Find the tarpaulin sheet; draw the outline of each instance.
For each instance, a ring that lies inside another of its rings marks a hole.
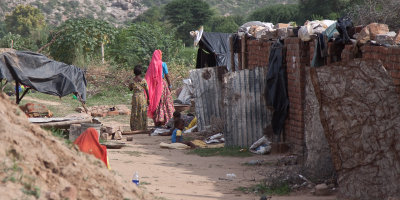
[[[228,71],[231,71],[230,66],[231,68],[231,59],[230,50],[229,39],[232,34],[226,33],[203,32],[201,39],[199,43],[199,51],[198,49],[196,68],[212,67],[219,66],[226,66]],[[235,66],[237,66],[237,59],[235,55]]]
[[[41,54],[25,51],[16,51],[12,52],[7,52],[0,54],[0,79],[5,79],[10,82],[13,81],[17,81],[22,84],[30,87],[40,92],[61,97],[65,96],[72,93],[78,93],[81,97],[83,101],[86,101],[86,81],[84,71],[77,67],[52,60]]]
[[[274,108],[271,124],[275,135],[280,135],[285,123],[285,118],[286,120],[289,104],[287,89],[286,68],[283,64],[283,44],[278,41],[271,47],[269,58],[269,61],[267,77],[266,90],[265,96],[268,105]]]

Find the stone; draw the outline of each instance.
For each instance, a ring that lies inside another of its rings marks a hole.
[[[289,37],[288,28],[281,28],[277,29],[277,37],[281,39],[285,39],[285,38]]]
[[[277,29],[287,28],[291,25],[283,23],[279,23],[275,25],[274,28]]]
[[[313,180],[324,180],[332,177],[335,173],[334,165],[332,160],[331,151],[327,140],[325,134],[324,129],[321,122],[319,113],[320,111],[320,106],[313,87],[310,75],[309,69],[307,69],[306,77],[305,96],[304,123],[304,138],[306,155],[304,161],[303,170],[304,175],[309,178]]]
[[[256,33],[256,38],[259,39],[266,39],[264,40],[276,39],[277,37],[277,31],[275,30],[271,30],[267,31],[267,29],[260,31]]]
[[[394,39],[395,41],[396,33],[394,32],[389,32],[385,34],[378,34],[375,36],[375,40],[378,44],[383,45],[394,45],[395,43]]]
[[[358,43],[364,44],[368,41],[371,40],[375,40],[376,35],[383,34],[385,34],[389,32],[389,28],[388,25],[384,24],[372,23],[363,28],[356,38]]]
[[[321,196],[325,196],[330,194],[330,191],[328,187],[325,183],[321,183],[323,184],[319,184],[315,186],[315,191],[314,195]]]
[[[119,111],[117,110],[113,110],[115,111],[108,111],[107,114],[109,116],[114,116],[119,115]]]
[[[78,107],[74,110],[77,112],[81,113],[85,112],[84,108],[82,107]]]
[[[115,133],[114,139],[118,140],[122,140],[122,132],[119,130],[118,129]]]
[[[396,45],[400,44],[400,31],[399,31],[393,40],[394,40],[394,44]]]
[[[317,97],[317,103],[320,108],[319,116],[330,148],[335,169],[337,173],[338,190],[337,199],[361,199],[366,200],[385,199],[398,196],[400,192],[400,160],[398,154],[400,150],[400,113],[399,94],[391,76],[385,69],[381,61],[377,60],[370,60],[354,59],[348,62],[336,63],[326,66],[310,70],[311,81]]]
[[[49,200],[59,200],[59,195],[54,192],[47,192],[46,194],[46,198]]]
[[[60,195],[62,198],[63,199],[76,200],[77,198],[77,189],[73,186],[67,186],[69,187],[65,187],[60,193]]]

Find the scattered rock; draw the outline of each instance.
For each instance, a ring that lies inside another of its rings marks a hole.
[[[46,198],[49,200],[59,200],[59,195],[58,195],[54,192],[47,192],[46,194]]]
[[[123,139],[122,138],[122,132],[119,130],[115,132],[115,134],[114,139],[119,140]]]
[[[383,34],[385,34],[389,32],[389,28],[388,25],[384,24],[372,23],[363,28],[356,38],[358,43],[364,44],[368,41],[371,40],[375,40],[376,35]]]
[[[103,140],[107,140],[108,138],[108,133],[102,133],[100,138]]]
[[[74,200],[78,199],[77,198],[77,191],[75,187],[73,186],[67,186],[69,187],[66,187],[60,192],[60,196],[65,199]]]
[[[315,195],[320,196],[325,196],[330,194],[330,191],[328,187],[325,183],[321,183],[323,184],[319,184],[315,186]]]

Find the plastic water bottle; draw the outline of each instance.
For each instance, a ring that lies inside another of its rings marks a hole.
[[[132,179],[132,182],[136,184],[137,185],[139,185],[139,176],[137,172],[135,172]]]

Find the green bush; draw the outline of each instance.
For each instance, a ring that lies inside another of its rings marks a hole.
[[[58,38],[50,47],[50,55],[55,59],[59,61],[80,66],[85,65],[93,59],[101,57],[101,44],[103,43],[105,46],[113,41],[116,33],[116,29],[106,22],[101,20],[99,20],[80,18],[82,19],[74,19],[68,20],[63,24],[57,28],[49,38],[50,41],[56,34],[59,34]]]
[[[252,12],[248,18],[248,21],[261,21],[274,23],[289,23],[287,22],[294,21],[299,22],[299,10],[298,6],[294,4],[288,5],[282,5],[278,4],[276,5],[269,6],[262,8],[256,10],[256,11]]]
[[[174,37],[174,30],[167,30],[161,26],[156,24],[140,23],[136,23],[126,28],[120,29],[116,37],[115,42],[110,45],[107,50],[107,58],[114,60],[118,64],[124,67],[132,67],[137,64],[142,64],[143,66],[147,66],[151,59],[154,50],[159,49],[163,52],[162,60],[167,62],[178,53],[183,46],[182,42]]]

